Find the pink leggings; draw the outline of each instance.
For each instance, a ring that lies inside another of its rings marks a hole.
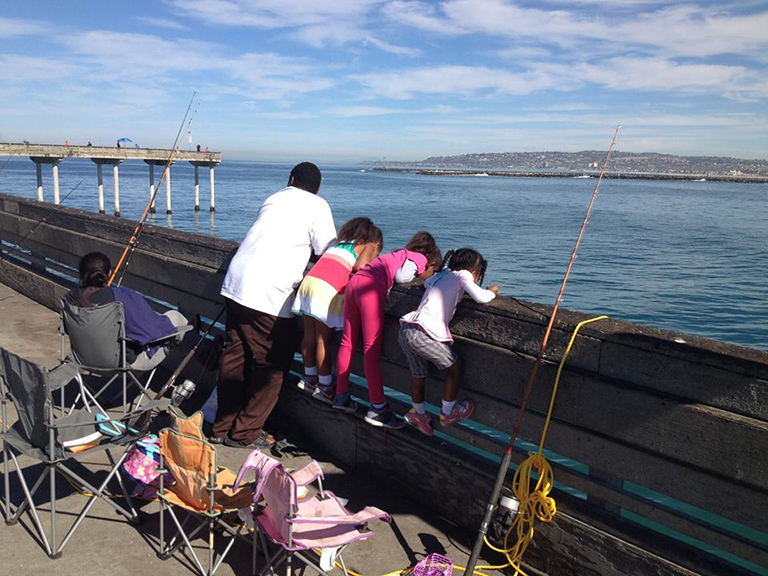
[[[372,404],[381,404],[386,402],[383,390],[383,383],[380,364],[382,345],[384,318],[384,309],[387,291],[385,287],[367,276],[357,274],[352,277],[345,291],[344,316],[344,327],[337,360],[338,371],[336,393],[347,393],[349,389],[349,381],[351,360],[361,329],[363,337],[364,369],[369,393],[369,399]]]

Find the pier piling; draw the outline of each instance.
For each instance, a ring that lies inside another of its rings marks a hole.
[[[53,189],[54,199],[54,204],[57,205],[60,203],[60,199],[59,176],[58,167],[61,160],[52,162]]]
[[[165,178],[166,188],[166,206],[167,204],[166,213],[168,215],[172,214],[171,184],[171,167],[169,164]]]
[[[149,164],[149,196],[152,201],[150,208],[150,213],[156,213],[155,201],[153,197],[155,192],[154,173],[154,165],[151,161]]]
[[[97,168],[98,194],[99,214],[105,214],[104,196],[103,183],[103,166],[101,162],[96,162]]]
[[[199,165],[194,163],[194,208],[195,212],[200,212],[200,197],[199,174]]]
[[[210,191],[210,212],[215,212],[215,187],[214,172],[214,168],[215,164],[211,163],[209,166]]]
[[[119,162],[115,162],[113,166],[114,190],[114,215],[118,217],[120,216],[120,209],[119,186]]]
[[[40,162],[35,162],[36,167],[37,183],[37,193],[39,201],[44,201],[43,190],[42,167]]]

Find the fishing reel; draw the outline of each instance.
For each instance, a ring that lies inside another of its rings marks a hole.
[[[520,502],[509,489],[503,488],[494,516],[491,523],[488,535],[489,540],[495,545],[500,547],[504,545],[504,541],[507,533],[514,523],[518,514]]]
[[[196,389],[196,383],[186,378],[181,384],[175,385],[171,397],[171,402],[174,406],[178,407],[186,400],[190,398]]]

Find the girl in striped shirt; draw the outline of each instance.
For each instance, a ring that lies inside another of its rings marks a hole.
[[[300,284],[292,309],[293,313],[304,317],[304,336],[301,348],[304,366],[304,377],[298,386],[312,390],[319,384],[328,387],[332,386],[330,347],[334,331],[343,329],[344,292],[351,276],[379,255],[383,244],[382,232],[369,218],[359,217],[346,222],[338,232],[335,244],[324,253]]]

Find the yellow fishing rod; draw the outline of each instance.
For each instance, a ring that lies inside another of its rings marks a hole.
[[[604,175],[615,145],[621,124],[616,129],[608,150],[597,182],[585,215],[562,282],[559,290],[558,295],[527,385],[510,438],[508,446],[503,456],[489,502],[487,506],[467,567],[467,572],[472,573],[476,565],[493,516],[497,508],[502,488],[505,482],[514,449],[515,442],[519,433],[528,403],[551,333],[571,270],[573,265],[598,193]]]

